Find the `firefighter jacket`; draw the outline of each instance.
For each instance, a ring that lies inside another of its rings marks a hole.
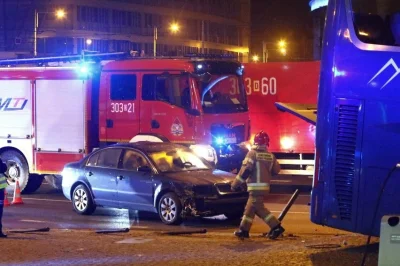
[[[0,158],[0,189],[3,189],[7,187],[8,186],[5,174],[7,170],[7,166]]]
[[[272,153],[268,152],[265,146],[253,146],[246,156],[244,160],[241,168],[236,178],[232,184],[232,189],[235,190],[241,185],[245,182],[247,183],[247,189],[250,195],[256,196],[268,194],[270,189],[270,185],[271,177],[278,174],[280,170],[280,166],[275,157]]]

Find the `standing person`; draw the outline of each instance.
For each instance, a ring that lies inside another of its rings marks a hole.
[[[8,168],[7,165],[0,159],[0,238],[4,238],[8,236],[2,232],[2,220],[4,204],[5,194],[5,190],[7,186],[6,173]]]
[[[271,239],[275,239],[281,235],[285,230],[281,225],[279,220],[267,209],[264,206],[264,196],[268,194],[270,189],[270,181],[272,176],[278,174],[280,170],[280,166],[273,154],[268,152],[269,142],[269,138],[268,134],[261,130],[254,138],[254,144],[244,160],[242,167],[232,185],[232,190],[235,191],[245,182],[247,183],[247,189],[249,193],[249,197],[239,229],[240,230],[234,232],[235,236],[242,238],[249,238],[249,232],[255,216],[256,215],[262,219],[272,229],[267,236]]]

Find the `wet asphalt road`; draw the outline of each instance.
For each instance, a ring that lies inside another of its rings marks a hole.
[[[157,214],[130,211],[123,209],[97,208],[94,214],[87,216],[79,215],[73,211],[72,203],[63,196],[61,191],[53,189],[48,184],[43,184],[39,191],[30,195],[22,195],[24,205],[14,205],[4,208],[3,225],[5,230],[25,228],[33,228],[48,227],[56,229],[95,229],[93,230],[124,228],[152,230],[157,231],[184,229],[206,228],[209,230],[220,231],[231,230],[237,227],[239,221],[227,221],[223,215],[217,217],[205,218],[197,218],[189,219],[179,226],[168,226],[163,224],[159,219]],[[313,226],[309,221],[309,208],[307,204],[309,201],[309,194],[303,193],[299,197],[286,218],[288,224],[293,221],[293,227],[304,223],[304,228]],[[291,194],[274,193],[270,195],[266,200],[266,204],[277,217],[291,196]],[[268,229],[262,222],[256,220],[252,230],[262,232]],[[11,196],[8,200],[12,201]]]

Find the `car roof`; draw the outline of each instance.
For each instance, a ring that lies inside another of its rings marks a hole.
[[[179,148],[183,148],[184,146],[178,144],[167,142],[159,142],[139,141],[141,142],[129,143],[122,143],[114,144],[107,147],[133,148],[141,151],[145,153],[162,151],[165,150],[169,150]]]

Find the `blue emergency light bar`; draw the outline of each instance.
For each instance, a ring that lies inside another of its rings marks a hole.
[[[90,61],[94,62],[104,60],[109,60],[124,59],[130,56],[130,53],[124,52],[118,52],[114,53],[92,53],[88,54],[82,53],[82,55],[57,56],[53,57],[30,58],[18,59],[12,59],[0,60],[0,66],[10,66],[30,64],[42,65],[46,63],[57,62],[66,62],[81,61],[90,62]]]

